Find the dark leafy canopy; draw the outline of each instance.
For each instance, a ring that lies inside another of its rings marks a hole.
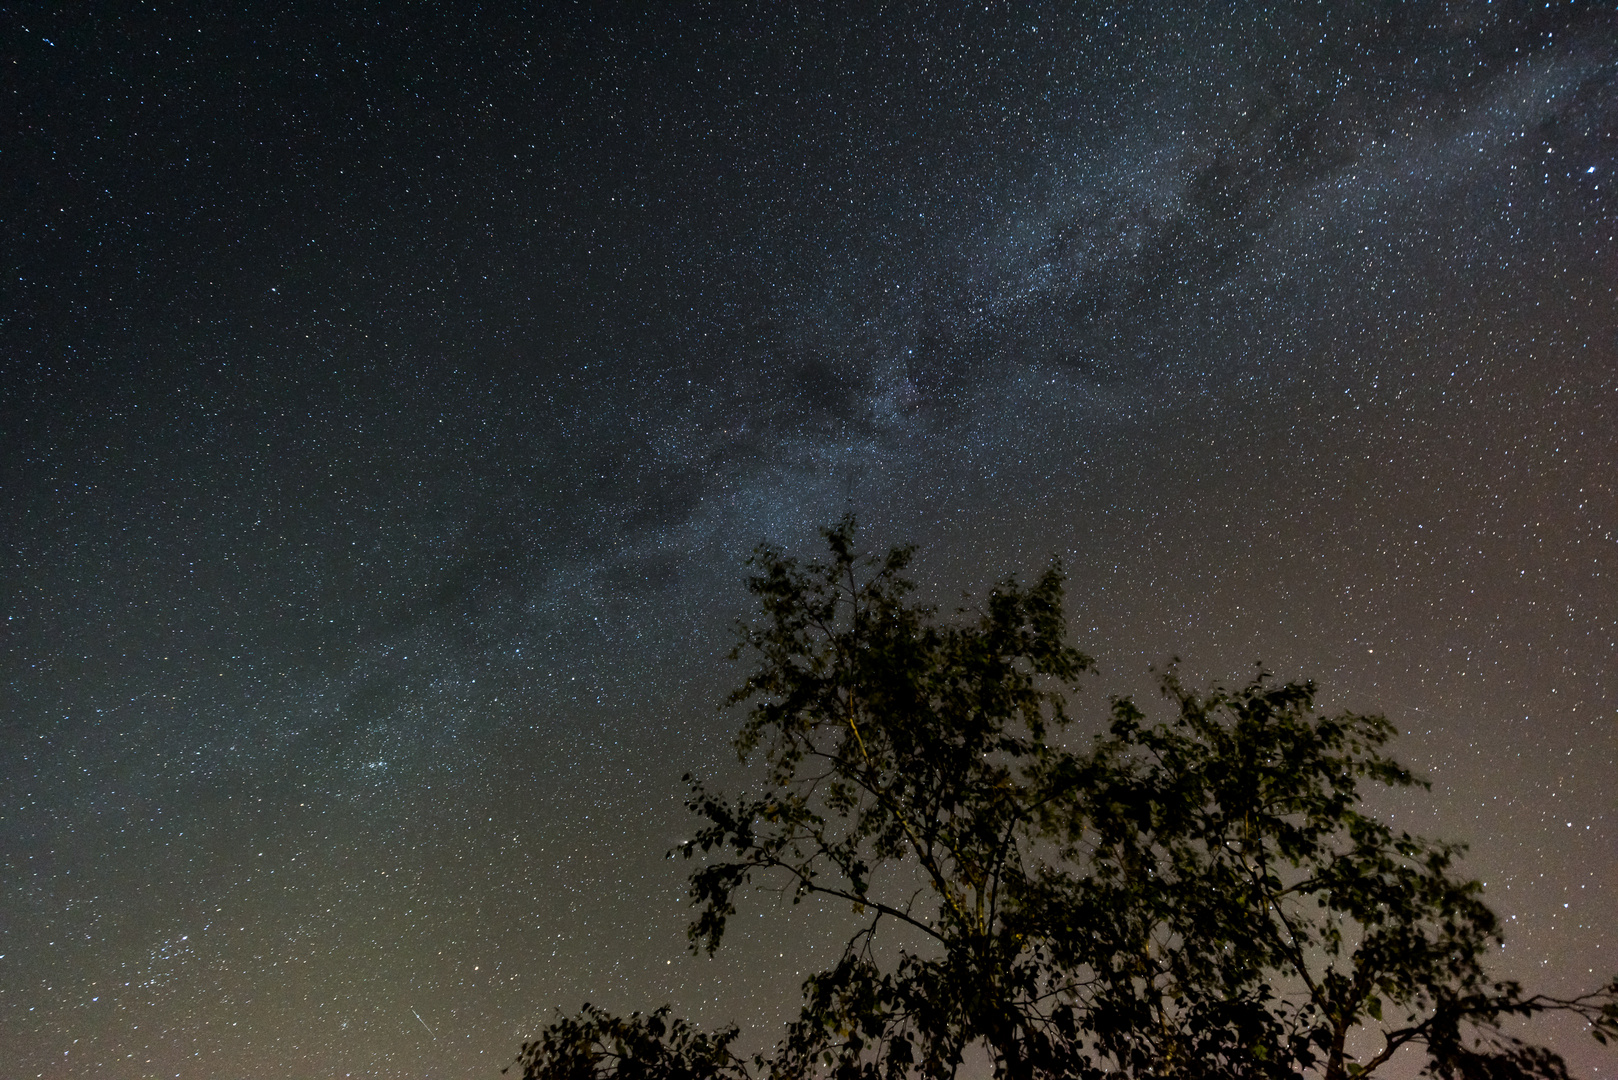
[[[907,547],[877,559],[856,555],[852,520],[825,531],[830,561],[805,564],[761,547],[749,585],[765,613],[737,647],[759,663],[729,702],[751,706],[736,747],[768,767],[764,794],[728,799],[695,785],[689,805],[706,823],[680,850],[702,862],[692,875],[694,949],[717,950],[741,892],[752,882],[846,900],[864,919],[836,966],[805,980],[803,1010],[770,1057],[745,1062],[730,1051],[734,1029],[706,1037],[660,1012],[622,1020],[594,1010],[556,1021],[517,1059],[528,1079],[738,1076],[950,1077],[970,1045],[986,1046],[1001,1077],[1345,1077],[1370,1075],[1404,1047],[1443,1080],[1563,1077],[1560,1058],[1502,1033],[1501,1020],[1556,1009],[1581,1013],[1599,1040],[1618,1035],[1618,982],[1576,1000],[1532,996],[1487,974],[1485,960],[1500,934],[1477,884],[1454,874],[1458,847],[1398,833],[1362,809],[1361,785],[1425,786],[1381,751],[1394,730],[1382,716],[1317,714],[1312,683],[1275,684],[1262,674],[1242,689],[1198,693],[1163,677],[1174,718],[1152,726],[1132,700],[1114,699],[1109,729],[1083,754],[1065,746],[1066,702],[1092,661],[1066,643],[1061,570],[1054,566],[1029,588],[1002,583],[974,622],[949,623],[910,599]],[[898,960],[881,964],[873,944],[892,930]]]
[[[616,1017],[586,1003],[577,1017],[562,1017],[548,1026],[537,1039],[524,1045],[518,1062],[526,1063],[524,1076],[542,1076],[556,1080],[710,1080],[740,1080],[748,1076],[744,1063],[731,1052],[730,1045],[740,1032],[733,1027],[712,1035],[696,1031],[684,1020],[669,1018],[667,1006],[647,1015],[636,1013],[627,1018]]]

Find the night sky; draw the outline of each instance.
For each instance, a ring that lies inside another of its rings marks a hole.
[[[1404,733],[1394,752],[1434,781],[1433,793],[1381,801],[1400,827],[1464,841],[1508,932],[1498,970],[1551,993],[1589,988],[1618,972],[1618,25],[1612,3],[942,5],[857,13],[796,4],[627,5],[177,4],[129,3],[0,7],[6,118],[0,126],[0,585],[0,1072],[9,1077],[491,1077],[557,1008],[674,1006],[704,1023],[740,1022],[769,1046],[804,973],[835,958],[845,915],[757,901],[715,960],[685,953],[682,773],[742,786],[720,701],[743,671],[726,659],[754,543],[814,553],[817,527],[854,510],[868,547],[916,540],[915,576],[945,605],[1059,557],[1069,569],[1073,641],[1101,662],[1076,704],[1081,732],[1173,654],[1190,682],[1245,680],[1258,658],[1281,677],[1317,677],[1329,706],[1385,712]],[[1586,1077],[1618,1078],[1618,1057],[1565,1023],[1537,1026]]]

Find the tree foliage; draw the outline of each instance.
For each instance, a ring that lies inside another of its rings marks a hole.
[[[951,1077],[969,1046],[983,1045],[1007,1080],[1041,1077],[1367,1077],[1403,1049],[1440,1080],[1555,1080],[1566,1075],[1560,1057],[1504,1033],[1505,1019],[1559,1009],[1582,1014],[1599,1040],[1618,1035],[1618,981],[1574,1000],[1535,996],[1488,974],[1486,959],[1501,941],[1497,919],[1454,865],[1462,848],[1397,831],[1364,809],[1362,788],[1427,786],[1382,751],[1395,729],[1380,715],[1318,713],[1313,683],[1277,683],[1262,673],[1240,689],[1188,690],[1170,670],[1161,677],[1172,718],[1154,725],[1132,699],[1113,699],[1107,729],[1084,751],[1071,748],[1067,704],[1092,660],[1067,643],[1061,568],[1053,566],[1030,587],[1001,583],[975,618],[944,619],[912,599],[907,547],[873,558],[856,553],[852,519],[824,531],[830,558],[805,564],[765,547],[755,552],[749,586],[763,610],[735,650],[757,664],[728,702],[748,709],[735,747],[764,766],[760,793],[727,798],[694,783],[689,805],[704,824],[679,852],[694,860],[692,948],[713,953],[750,884],[783,886],[795,901],[815,895],[845,900],[863,919],[836,965],[805,980],[803,1009],[770,1056],[747,1063],[730,1052],[734,1029],[708,1037],[660,1012],[623,1020],[592,1009],[554,1022],[517,1060],[529,1080],[711,1076]],[[878,934],[897,940],[896,960],[879,960]]]
[[[586,1003],[577,1016],[560,1018],[548,1025],[538,1038],[523,1045],[519,1060],[525,1067],[523,1076],[565,1080],[740,1080],[749,1076],[745,1062],[729,1048],[740,1032],[734,1027],[712,1034],[700,1032],[681,1019],[670,1019],[667,1006],[648,1014],[636,1013],[627,1018],[617,1017]]]

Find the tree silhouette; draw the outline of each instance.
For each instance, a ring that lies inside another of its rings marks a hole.
[[[855,553],[852,518],[824,531],[830,559],[806,564],[761,546],[748,584],[764,612],[735,649],[758,663],[728,703],[750,707],[735,747],[764,765],[763,794],[726,798],[694,783],[688,805],[705,823],[679,850],[694,861],[692,948],[716,951],[741,893],[753,882],[846,901],[864,918],[836,965],[805,980],[803,1009],[770,1056],[744,1061],[730,1049],[736,1029],[705,1036],[660,1012],[620,1019],[594,1009],[553,1022],[516,1060],[529,1080],[720,1076],[951,1077],[969,1046],[986,1046],[1002,1078],[1223,1077],[1368,1077],[1406,1047],[1442,1080],[1564,1078],[1561,1058],[1502,1031],[1502,1020],[1556,1009],[1579,1013],[1601,1041],[1618,1034],[1618,981],[1577,999],[1531,996],[1486,972],[1485,957],[1501,938],[1478,883],[1454,874],[1459,847],[1397,832],[1362,807],[1361,785],[1427,786],[1381,750],[1395,731],[1381,715],[1318,714],[1313,683],[1276,683],[1262,673],[1238,690],[1190,691],[1168,670],[1161,679],[1174,716],[1154,725],[1130,698],[1113,699],[1109,727],[1084,753],[1068,747],[1066,702],[1092,661],[1066,642],[1062,573],[1055,565],[1027,589],[1009,580],[993,590],[975,620],[946,621],[911,599],[907,546],[875,559]],[[885,966],[873,945],[891,926],[903,944]]]

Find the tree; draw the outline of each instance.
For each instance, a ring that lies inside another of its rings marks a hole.
[[[1366,1077],[1404,1048],[1424,1054],[1427,1074],[1447,1080],[1565,1077],[1561,1058],[1503,1032],[1506,1018],[1564,1009],[1584,1016],[1598,1040],[1618,1035],[1618,981],[1577,999],[1531,995],[1488,974],[1485,961],[1501,935],[1478,884],[1455,874],[1459,846],[1399,833],[1363,808],[1361,786],[1426,787],[1381,750],[1395,731],[1383,716],[1317,713],[1313,683],[1277,683],[1262,672],[1239,690],[1190,691],[1168,670],[1161,677],[1173,718],[1154,725],[1130,698],[1113,699],[1108,729],[1084,752],[1069,748],[1067,703],[1092,660],[1067,643],[1061,567],[1054,565],[1030,587],[1001,583],[974,620],[947,621],[911,599],[907,546],[875,559],[856,553],[852,518],[824,531],[830,559],[806,564],[761,546],[748,585],[764,609],[733,654],[754,656],[757,667],[727,701],[750,707],[735,744],[744,761],[762,758],[764,792],[727,799],[694,782],[688,805],[705,823],[678,851],[694,860],[692,948],[716,951],[740,896],[753,882],[783,884],[795,902],[816,895],[847,901],[863,919],[836,965],[805,980],[803,1009],[770,1057],[743,1061],[730,1048],[735,1028],[708,1037],[659,1012],[623,1020],[593,1009],[555,1022],[517,1058],[529,1080],[710,1076],[951,1077],[969,1045],[985,1045],[1006,1080],[1052,1077]],[[885,967],[872,946],[891,926],[905,944]]]

